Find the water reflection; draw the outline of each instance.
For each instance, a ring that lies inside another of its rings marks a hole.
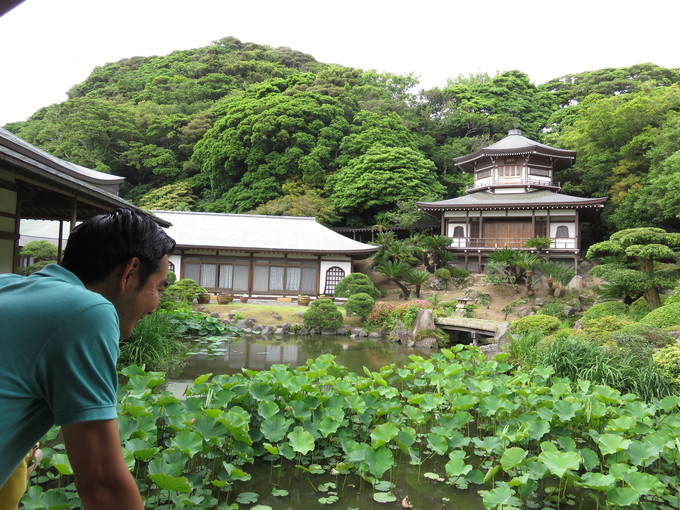
[[[289,336],[284,339],[265,339],[257,337],[243,337],[231,342],[226,342],[213,350],[214,354],[197,354],[189,358],[186,365],[177,373],[173,374],[170,378],[181,381],[192,380],[203,373],[224,374],[240,373],[243,368],[254,370],[268,370],[273,364],[284,364],[294,368],[305,364],[308,359],[313,359],[322,354],[330,353],[336,357],[336,362],[354,372],[363,373],[364,366],[371,370],[378,370],[384,365],[404,363],[412,353],[428,358],[432,350],[419,350],[379,339],[357,338],[310,335],[308,336]]]

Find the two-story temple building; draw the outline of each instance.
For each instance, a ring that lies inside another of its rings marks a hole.
[[[500,141],[470,154],[453,159],[463,172],[473,173],[474,183],[465,196],[434,202],[418,203],[420,210],[441,220],[441,234],[452,238],[451,250],[460,255],[462,266],[471,271],[482,271],[487,255],[497,248],[523,248],[526,241],[533,237],[550,237],[551,247],[544,252],[548,259],[577,264],[580,253],[580,226],[583,221],[593,221],[599,216],[607,198],[580,198],[559,193],[560,186],[554,179],[555,173],[573,165],[577,152],[548,146],[522,136],[520,129],[514,129]]]

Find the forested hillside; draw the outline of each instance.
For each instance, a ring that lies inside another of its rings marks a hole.
[[[28,121],[9,124],[5,128],[57,156],[85,166],[127,177],[121,196],[146,208],[301,215],[313,215],[328,225],[404,224],[418,220],[413,211],[413,202],[460,196],[472,179],[455,168],[452,159],[482,147],[506,135],[508,130],[518,126],[526,136],[554,146],[578,150],[576,166],[557,175],[565,193],[585,197],[610,196],[598,236],[630,226],[657,226],[676,232],[680,225],[680,71],[647,64],[567,75],[536,86],[520,71],[460,77],[439,88],[419,91],[416,79],[320,63],[311,56],[289,49],[246,43],[227,37],[206,47],[155,57],[134,57],[96,68],[86,81],[72,87],[65,102],[40,109]]]

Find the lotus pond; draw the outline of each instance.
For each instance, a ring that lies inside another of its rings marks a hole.
[[[550,367],[516,372],[503,355],[489,362],[476,348],[456,346],[427,357],[417,354],[375,368],[352,371],[338,364],[332,354],[310,357],[297,367],[276,362],[265,369],[196,376],[182,400],[167,389],[165,375],[130,366],[122,372],[128,381],[120,387],[120,424],[124,453],[149,508],[350,509],[401,508],[405,496],[418,509],[623,508],[680,509],[680,396],[650,403],[586,381],[573,382],[554,377]],[[47,462],[23,501],[27,508],[72,508],[77,505],[69,466],[60,444],[46,452]]]

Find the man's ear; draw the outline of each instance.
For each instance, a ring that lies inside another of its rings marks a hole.
[[[119,267],[121,267],[118,278],[118,287],[120,292],[123,293],[132,286],[132,288],[136,288],[137,277],[139,274],[141,263],[140,259],[136,257],[133,257]]]

